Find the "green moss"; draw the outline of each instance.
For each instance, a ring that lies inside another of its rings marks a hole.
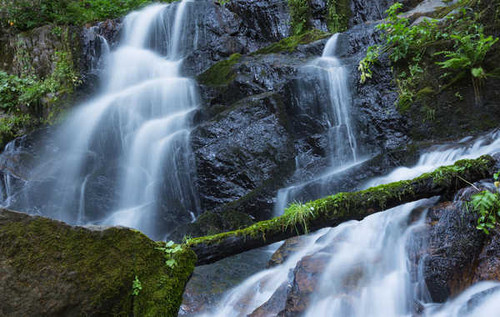
[[[343,32],[347,30],[349,25],[349,20],[352,14],[350,7],[350,0],[328,0],[327,22],[328,28],[330,32],[335,33]]]
[[[288,4],[290,12],[290,24],[293,35],[299,35],[305,32],[311,28],[310,19],[312,14],[310,5],[309,0],[288,0]]]
[[[227,59],[219,62],[215,64],[203,73],[198,76],[198,81],[202,84],[210,86],[221,86],[226,85],[232,81],[233,81],[236,76],[233,66],[239,62],[241,58],[241,54],[236,53],[232,55]]]
[[[331,36],[331,34],[315,29],[299,35],[295,35],[284,39],[276,43],[274,43],[264,48],[258,50],[251,54],[252,55],[268,54],[286,52],[291,52],[295,51],[298,46],[311,43],[318,40]]]
[[[135,316],[176,316],[180,305],[185,284],[193,270],[196,257],[192,251],[185,248],[175,255],[178,266],[173,270],[165,265],[164,254],[157,249],[157,244],[139,232],[134,230],[119,228],[110,228],[103,231],[93,231],[78,227],[71,227],[65,224],[45,218],[27,216],[19,214],[19,220],[0,225],[0,252],[9,265],[13,267],[20,276],[36,276],[40,271],[55,272],[42,282],[47,285],[54,283],[62,276],[75,276],[68,282],[78,288],[79,294],[88,299],[81,303],[81,315],[99,312],[108,316],[129,316],[134,312]],[[132,293],[132,284],[136,275],[141,282],[142,289],[136,297]],[[7,211],[0,211],[0,213],[18,214]]]

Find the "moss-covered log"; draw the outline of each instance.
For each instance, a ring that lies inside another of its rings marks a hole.
[[[406,203],[439,195],[450,196],[460,189],[475,181],[491,176],[495,165],[495,160],[489,156],[483,156],[474,160],[461,160],[450,166],[443,167],[414,179],[387,184],[357,192],[347,193],[341,193],[304,204],[293,204],[286,210],[284,215],[267,221],[262,221],[244,229],[189,240],[187,244],[198,256],[197,265],[208,264],[229,256],[277,242],[288,238],[326,227],[332,227],[349,220],[360,220],[371,214]]]

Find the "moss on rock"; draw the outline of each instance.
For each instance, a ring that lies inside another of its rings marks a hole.
[[[237,76],[232,67],[239,62],[241,58],[241,54],[236,53],[232,55],[227,59],[219,62],[215,64],[203,73],[198,76],[198,81],[202,84],[210,86],[222,86],[227,84],[231,82]]]
[[[138,231],[116,227],[103,230],[92,230],[80,227],[73,227],[60,222],[40,217],[35,217],[6,210],[0,210],[0,271],[5,272],[0,281],[0,314],[4,316],[22,316],[67,314],[93,316],[176,316],[181,302],[184,288],[194,268],[196,257],[192,251],[185,248],[175,254],[176,267],[172,269],[165,264],[164,252],[158,249],[158,244]],[[132,286],[135,276],[140,281],[142,289],[134,297]]]

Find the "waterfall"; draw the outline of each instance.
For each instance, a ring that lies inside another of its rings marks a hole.
[[[351,107],[352,99],[349,86],[347,69],[343,66],[341,61],[336,55],[339,43],[339,34],[335,34],[327,41],[321,57],[316,59],[304,67],[303,71],[310,72],[319,84],[320,88],[326,95],[326,100],[321,100],[318,106],[322,109],[320,115],[327,125],[327,134],[329,157],[329,166],[323,174],[305,183],[292,185],[279,191],[276,200],[274,215],[280,215],[288,204],[295,200],[303,200],[303,195],[310,199],[318,198],[330,193],[326,187],[332,177],[359,163],[358,146],[353,125],[351,121]],[[311,105],[303,104],[301,95],[310,93],[307,86],[299,85],[298,92],[298,106],[305,109]],[[296,164],[298,169],[302,168],[300,164]],[[310,190],[311,185],[314,189]]]
[[[195,81],[181,76],[182,59],[186,52],[193,49],[195,43],[188,43],[185,36],[192,24],[187,23],[191,1],[185,0],[172,4],[154,4],[125,17],[122,37],[116,49],[106,54],[105,70],[100,74],[103,85],[100,94],[71,113],[58,130],[55,142],[60,158],[49,151],[43,157],[38,167],[34,170],[31,183],[27,184],[21,193],[7,201],[7,207],[44,215],[73,224],[92,224],[121,225],[136,228],[154,238],[163,238],[177,218],[188,223],[199,211],[197,195],[193,186],[193,160],[189,146],[190,123],[193,112],[200,104]],[[92,199],[85,197],[91,183],[101,189]],[[39,196],[43,196],[44,203],[37,204]],[[99,198],[106,200],[99,206]],[[102,43],[105,51],[110,47]],[[44,186],[37,186],[36,182],[42,182]]]
[[[292,253],[284,263],[251,276],[238,286],[226,293],[213,309],[199,315],[205,317],[214,316],[246,316],[254,312],[277,292],[279,287],[284,285],[290,287],[290,277],[298,263],[305,258],[326,258],[325,264],[303,316],[387,317],[416,316],[414,303],[421,303],[424,310],[421,316],[434,317],[494,316],[500,307],[500,282],[482,282],[472,286],[457,297],[444,304],[432,303],[422,274],[412,275],[410,254],[416,254],[424,247],[415,234],[424,228],[425,211],[420,215],[419,220],[412,222],[412,211],[418,207],[423,208],[434,205],[435,200],[430,199],[407,204],[369,216],[361,221],[349,221],[331,229],[325,229],[306,236],[301,246]],[[385,176],[374,179],[366,183],[364,187],[414,177],[444,164],[450,164],[459,159],[474,158],[484,154],[492,154],[500,151],[500,131],[495,131],[485,136],[474,139],[466,138],[457,143],[437,146],[422,155],[418,163],[412,167],[401,167]],[[490,293],[484,300],[477,301],[478,294]],[[470,304],[475,298],[477,305]]]

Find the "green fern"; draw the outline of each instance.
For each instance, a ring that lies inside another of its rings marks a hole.
[[[469,204],[478,214],[477,229],[481,230],[487,234],[489,234],[489,229],[494,229],[498,222],[497,220],[500,215],[500,195],[497,193],[493,193],[489,191],[482,191],[472,196]]]

